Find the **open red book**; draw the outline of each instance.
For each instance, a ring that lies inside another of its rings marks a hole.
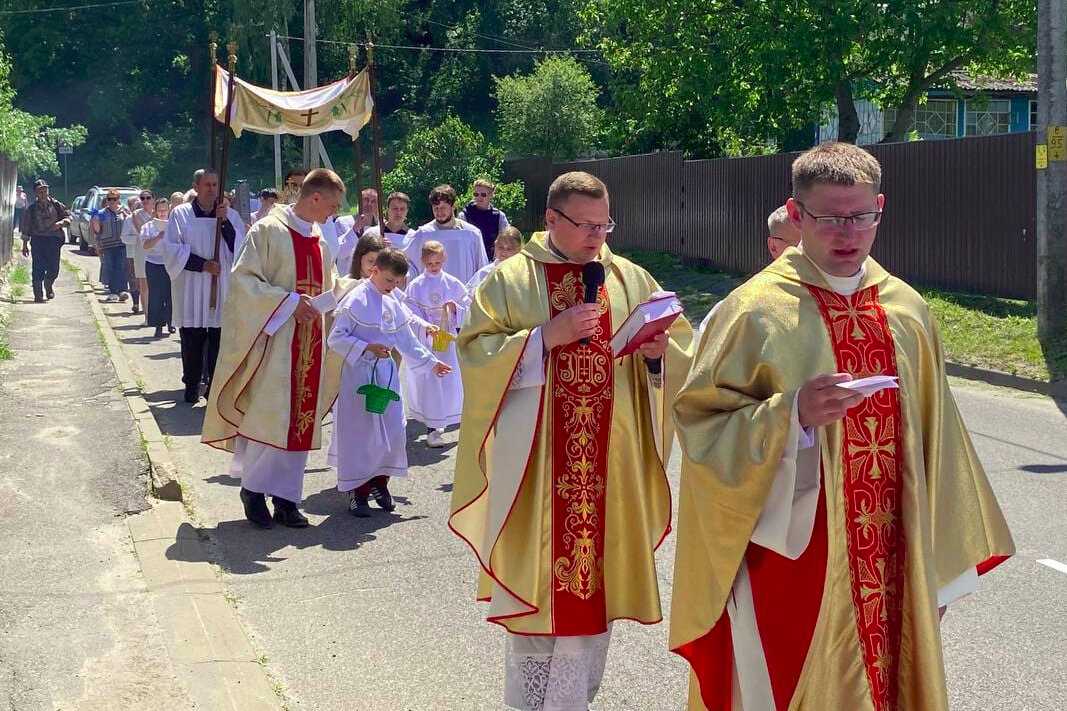
[[[615,357],[620,358],[629,355],[642,345],[668,329],[673,321],[683,312],[682,304],[674,292],[660,291],[652,294],[649,299],[637,306],[615,332],[610,343]]]

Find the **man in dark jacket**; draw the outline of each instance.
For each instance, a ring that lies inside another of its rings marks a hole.
[[[495,185],[488,180],[480,179],[475,181],[473,188],[473,198],[458,216],[462,220],[470,223],[479,228],[481,232],[487,256],[491,262],[494,258],[494,244],[499,232],[509,225],[508,219],[503,212],[491,205],[495,190]]]
[[[49,196],[49,186],[42,178],[34,182],[36,201],[30,204],[22,216],[20,227],[23,242],[22,255],[30,256],[32,246],[32,285],[35,302],[41,303],[54,297],[53,284],[59,273],[61,248],[65,241],[64,227],[68,226],[71,221],[67,207]]]

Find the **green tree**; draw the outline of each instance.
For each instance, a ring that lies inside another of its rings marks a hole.
[[[603,112],[597,105],[599,90],[585,66],[569,56],[553,56],[538,62],[531,74],[494,78],[498,103],[497,114],[500,141],[508,156],[544,156],[559,160],[587,155],[594,149],[601,132]]]
[[[14,107],[13,102],[16,93],[10,84],[11,61],[2,48],[2,34],[0,34],[0,153],[16,163],[20,172],[25,174],[56,173],[59,169],[56,154],[56,146],[62,143],[74,146],[84,143],[86,136],[86,129],[79,125],[64,128],[55,126],[56,119],[52,116],[32,114]]]
[[[431,214],[427,199],[431,188],[441,184],[451,184],[461,196],[469,200],[472,183],[479,178],[487,178],[498,185],[495,204],[506,213],[515,213],[525,208],[525,199],[521,184],[502,184],[503,153],[488,143],[483,135],[452,115],[438,126],[415,131],[409,136],[399,154],[395,169],[383,177],[383,193],[402,191],[412,196],[411,219],[419,223],[430,219]],[[461,199],[457,204],[457,212],[465,202]]]
[[[784,140],[791,134],[817,122],[826,107],[836,106],[842,140],[854,140],[860,127],[854,101],[869,97],[898,112],[898,126],[890,132],[893,139],[906,135],[916,105],[931,85],[954,87],[951,71],[958,69],[999,74],[1019,74],[1032,65],[1033,5],[1022,0],[957,0],[948,4],[923,0],[767,0],[757,3],[715,0],[695,5],[677,0],[592,0],[583,14],[588,40],[596,40],[617,73],[621,132],[638,140],[649,135],[661,140],[661,147],[677,147],[697,155],[714,155],[732,140],[742,147],[763,145],[769,137]]]

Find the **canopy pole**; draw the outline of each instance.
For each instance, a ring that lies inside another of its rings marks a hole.
[[[210,154],[209,165],[213,170],[217,169],[217,128],[215,116],[215,98],[217,90],[217,81],[218,77],[217,66],[217,51],[219,35],[213,30],[210,34],[209,52],[211,68],[210,75],[209,115],[210,119]]]
[[[369,84],[369,92],[373,103],[372,112],[373,153],[375,186],[378,196],[378,220],[380,236],[385,240],[384,197],[382,193],[379,114],[376,88],[374,58],[374,44],[369,40],[367,44],[367,64]]]
[[[226,45],[228,52],[228,66],[229,76],[221,161],[218,176],[218,195],[215,202],[216,230],[214,245],[213,259],[217,264],[220,259],[220,245],[222,237],[222,225],[227,217],[228,209],[221,209],[224,203],[225,189],[229,155],[231,126],[231,117],[235,96],[235,75],[238,45],[233,41]],[[218,297],[219,275],[212,274],[209,308],[214,311],[217,307]]]

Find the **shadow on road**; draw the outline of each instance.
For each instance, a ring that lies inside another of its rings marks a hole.
[[[290,555],[279,556],[277,552],[290,547],[301,550],[319,547],[329,551],[352,551],[377,538],[377,532],[390,526],[426,518],[422,516],[407,517],[395,512],[391,514],[378,511],[370,519],[356,519],[347,512],[347,499],[335,491],[329,490],[308,498],[306,504],[329,493],[331,501],[329,508],[331,512],[322,522],[304,529],[295,529],[276,526],[270,529],[258,529],[242,520],[220,522],[216,527],[195,528],[190,523],[182,523],[175,540],[193,533],[209,536],[216,544],[215,550],[222,552],[218,560],[205,561],[219,565],[234,575],[248,575],[268,572],[274,563],[284,562]],[[188,547],[180,546],[176,543],[167,548],[166,555],[168,559],[190,562],[205,562],[202,555],[187,553]],[[314,512],[310,505],[307,512]]]
[[[1031,465],[1024,465],[1018,468],[1022,471],[1038,474],[1056,474],[1067,473],[1067,465],[1061,464],[1033,464]]]
[[[172,436],[191,436],[200,434],[203,426],[204,407],[192,407],[183,401],[184,389],[152,391],[144,393],[144,398],[148,403],[162,433]]]

